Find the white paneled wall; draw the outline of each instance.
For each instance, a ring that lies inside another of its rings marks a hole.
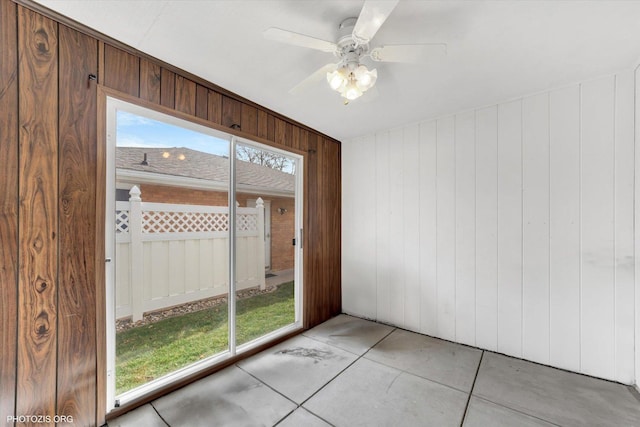
[[[496,105],[352,139],[343,143],[343,311],[431,335],[546,364],[626,383],[635,383],[634,369],[634,73],[630,71]]]

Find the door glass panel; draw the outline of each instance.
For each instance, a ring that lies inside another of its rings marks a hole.
[[[123,110],[117,110],[115,161],[115,346],[116,396],[217,354],[229,352],[228,325],[229,261],[229,140],[212,135],[192,124],[174,119],[160,120]]]
[[[239,346],[297,322],[296,261],[295,241],[297,224],[296,164],[299,160],[283,152],[252,144],[237,142],[235,146],[235,189],[236,211],[235,248],[235,294],[236,298],[235,343]]]

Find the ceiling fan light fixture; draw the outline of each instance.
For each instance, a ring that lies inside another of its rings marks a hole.
[[[343,97],[350,101],[358,98],[363,95],[363,91],[360,89],[355,81],[350,81],[346,86],[343,92],[341,93]]]
[[[366,67],[361,65],[354,73],[356,79],[356,83],[359,88],[364,92],[373,87],[377,79],[377,70],[373,70],[369,71]]]
[[[327,73],[326,77],[330,87],[341,94],[341,96],[349,100],[353,100],[361,96],[364,92],[373,87],[377,79],[377,70],[373,70],[369,71],[364,65],[358,65],[352,72],[349,67],[345,66],[331,72]]]
[[[330,86],[333,90],[340,91],[340,88],[345,86],[348,81],[348,77],[344,75],[343,69],[341,69],[332,71],[327,73],[327,80]]]

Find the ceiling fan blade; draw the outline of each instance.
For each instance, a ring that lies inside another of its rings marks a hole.
[[[373,38],[379,29],[396,6],[399,0],[387,1],[371,0],[367,0],[364,4],[354,28],[353,33],[354,39],[360,44],[366,44]]]
[[[290,90],[289,93],[294,94],[298,94],[323,80],[326,81],[326,77],[327,73],[334,71],[337,67],[338,64],[327,64],[322,67],[313,73]]]
[[[408,45],[395,45],[383,46],[372,49],[370,53],[371,59],[378,62],[396,62],[415,63],[424,62],[434,58],[446,55],[446,44],[410,44]]]
[[[263,36],[267,39],[288,44],[314,49],[330,53],[332,53],[337,50],[337,45],[334,43],[297,33],[272,27],[263,32]]]

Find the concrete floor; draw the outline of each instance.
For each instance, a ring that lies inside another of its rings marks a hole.
[[[109,422],[109,426],[302,426],[546,426],[640,426],[640,396],[630,387],[552,368],[432,338],[349,316],[341,315],[303,334]]]

